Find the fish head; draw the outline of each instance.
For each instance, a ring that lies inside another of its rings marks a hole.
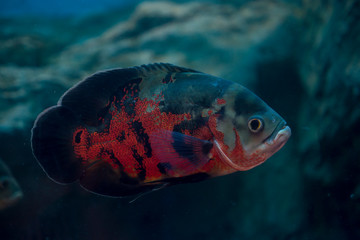
[[[9,170],[5,164],[0,159],[0,210],[5,209],[10,206],[16,203],[16,202],[22,198],[23,194],[21,189],[15,178],[12,176]]]
[[[262,163],[283,147],[291,135],[291,129],[286,125],[286,121],[262,100],[249,90],[241,86],[237,86],[228,94],[223,96],[225,104],[221,114],[216,119],[216,125],[214,142],[215,148],[221,160],[234,169],[242,171],[248,170]]]

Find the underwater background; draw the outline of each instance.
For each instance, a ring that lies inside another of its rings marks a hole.
[[[0,7],[0,159],[6,163],[23,191],[23,197],[12,205],[0,210],[0,239],[148,239],[230,239],[360,239],[360,0],[257,0],[169,1],[81,1],[5,0]],[[237,82],[249,88],[286,119],[293,133],[287,144],[265,163],[251,170],[196,183],[179,185],[148,194],[131,203],[132,198],[108,198],[89,193],[77,184],[59,185],[48,178],[31,153],[30,140],[31,128],[38,114],[56,103],[61,95],[71,86],[88,75],[100,70],[118,67],[129,67],[154,62],[167,62],[194,69]]]

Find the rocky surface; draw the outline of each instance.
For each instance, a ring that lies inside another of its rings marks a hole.
[[[360,1],[352,1],[340,2],[334,1],[320,2],[314,5],[309,1],[306,21],[303,23],[309,28],[304,36],[305,50],[300,57],[302,65],[298,68],[305,91],[297,123],[299,130],[300,138],[298,151],[303,160],[301,167],[304,174],[305,189],[304,195],[309,196],[307,205],[309,210],[308,221],[307,223],[316,238],[322,238],[324,229],[330,229],[329,234],[334,238],[355,239],[360,236],[358,225],[360,221],[360,214],[359,203],[360,198],[359,155],[360,138],[358,133],[360,129],[360,110],[357,106],[360,101],[360,48],[357,43],[360,39]],[[318,11],[321,7],[322,11]]]
[[[230,5],[192,3],[180,5],[169,2],[154,2],[141,4],[127,21],[119,24],[110,29],[100,36],[70,47],[60,55],[57,61],[60,68],[81,71],[92,72],[102,69],[131,66],[153,62],[169,62],[202,70],[250,85],[255,80],[254,69],[257,63],[271,59],[282,59],[290,54],[293,41],[292,37],[285,36],[289,29],[295,25],[291,12],[284,4],[261,1],[251,3],[245,8],[236,8]],[[281,38],[281,44],[276,43]]]
[[[41,238],[67,238],[76,232],[76,239],[94,236],[113,238],[121,236],[125,239],[159,238],[170,239],[355,239],[360,237],[358,225],[360,221],[359,148],[360,144],[359,131],[360,73],[360,10],[359,2],[354,0],[343,2],[333,0],[323,1],[228,1],[176,3],[168,2],[146,2],[139,4],[127,18],[114,15],[102,26],[99,16],[81,24],[84,35],[64,41],[54,49],[37,34],[0,35],[0,56],[7,56],[7,60],[0,60],[0,155],[9,165],[23,187],[25,199],[18,207],[7,210],[7,218],[0,216],[0,222],[9,224],[6,233],[12,236],[19,224],[29,235]],[[43,173],[31,155],[28,139],[33,121],[43,109],[54,104],[65,90],[87,75],[99,70],[117,67],[127,67],[152,62],[168,62],[192,68],[244,84],[257,93],[288,121],[294,135],[284,148],[267,162],[253,170],[201,183],[170,188],[143,197],[129,205],[128,200],[106,199],[89,194],[75,186],[65,187],[53,183]],[[33,209],[18,223],[17,215],[29,208]],[[32,64],[29,60],[37,57],[42,55],[40,64]],[[45,39],[56,38],[56,34],[49,34]],[[59,227],[54,223],[60,219]],[[109,227],[116,230],[108,232]]]

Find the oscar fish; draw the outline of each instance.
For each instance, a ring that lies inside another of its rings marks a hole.
[[[117,197],[134,195],[181,183],[197,182],[210,178],[248,170],[262,163],[280,149],[289,139],[291,132],[285,121],[263,101],[248,89],[237,83],[194,70],[169,64],[157,63],[128,68],[107,70],[93,74],[69,89],[59,100],[56,106],[48,108],[39,115],[33,126],[31,139],[33,154],[49,177],[58,183],[65,184],[79,181],[82,187],[97,194]]]

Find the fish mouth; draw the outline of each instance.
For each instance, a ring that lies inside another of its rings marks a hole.
[[[291,135],[291,130],[289,126],[287,126],[285,121],[281,121],[275,128],[273,132],[263,141],[264,151],[265,152],[266,152],[268,156],[266,157],[269,158],[271,156],[284,146],[285,143],[287,142]]]
[[[286,122],[284,121],[280,121],[269,136],[263,140],[263,143],[271,143],[275,138],[279,132],[280,131],[284,128],[286,127]]]

